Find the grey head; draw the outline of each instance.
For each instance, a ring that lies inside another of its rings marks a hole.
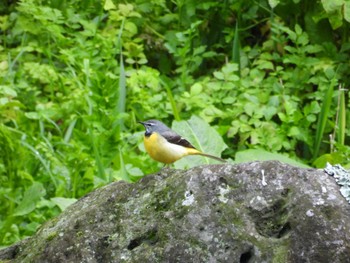
[[[140,120],[139,124],[140,123],[144,126],[146,130],[145,135],[149,136],[150,135],[154,132],[156,132],[160,134],[162,134],[165,132],[171,131],[171,129],[165,125],[165,124],[160,121],[153,119],[142,122]]]

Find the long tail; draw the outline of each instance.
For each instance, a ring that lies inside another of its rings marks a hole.
[[[227,161],[223,159],[212,155],[207,154],[200,152],[199,152],[195,154],[199,155],[211,158],[221,162],[225,162]]]

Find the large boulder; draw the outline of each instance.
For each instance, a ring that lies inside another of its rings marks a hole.
[[[69,207],[59,216],[43,225],[36,235],[0,252],[0,259],[12,262],[176,262],[272,262],[277,263],[296,262],[339,263],[350,262],[350,206],[340,194],[334,178],[319,170],[298,168],[272,161],[247,163],[236,165],[213,165],[197,167],[186,171],[166,169],[146,177],[134,184],[116,182],[96,190]]]

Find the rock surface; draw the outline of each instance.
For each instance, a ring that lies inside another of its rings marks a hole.
[[[228,164],[220,165],[201,166],[185,171],[168,169],[146,177],[134,184],[116,182],[90,193],[68,208],[59,216],[43,225],[36,235],[13,246],[0,251],[0,259],[10,262],[156,262],[236,262],[244,263],[261,262],[283,263],[287,262],[336,263],[350,262],[350,206],[340,194],[334,179],[320,170],[298,168],[271,161],[232,165]]]

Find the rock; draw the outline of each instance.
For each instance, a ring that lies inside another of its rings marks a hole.
[[[0,259],[12,262],[176,262],[238,262],[242,263],[263,262],[283,263],[288,262],[326,262],[339,263],[350,262],[350,206],[340,194],[334,179],[320,170],[298,168],[273,161],[248,163],[236,165],[219,165],[201,166],[185,171],[168,169],[146,177],[134,184],[116,182],[96,190],[69,207],[59,216],[43,225],[36,235],[12,247],[0,251]]]

